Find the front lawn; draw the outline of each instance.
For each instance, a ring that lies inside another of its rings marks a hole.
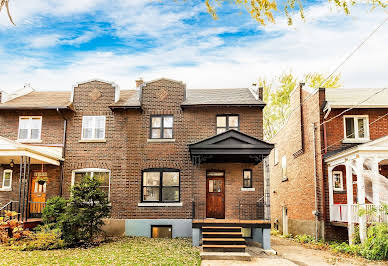
[[[191,246],[191,239],[153,239],[140,237],[128,238],[122,238],[112,242],[103,244],[97,247],[86,249],[81,248],[43,251],[13,251],[0,245],[0,265],[40,265],[44,264],[79,265],[109,265],[113,264],[118,265],[130,264],[143,265],[200,265],[199,249]]]

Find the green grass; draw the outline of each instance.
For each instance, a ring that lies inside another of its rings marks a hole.
[[[16,251],[0,246],[0,265],[43,265],[47,264],[74,265],[122,265],[126,264],[135,265],[200,265],[199,249],[191,246],[191,239],[154,239],[139,237],[131,238],[127,237],[109,243],[101,244],[100,246],[86,249],[80,248],[43,251]]]

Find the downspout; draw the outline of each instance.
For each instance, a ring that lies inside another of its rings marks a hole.
[[[323,130],[324,146],[324,151],[326,155],[327,152],[327,132],[326,123],[323,123]],[[327,103],[325,108],[324,111],[325,112],[326,110],[326,112],[324,116],[324,120],[328,117],[331,111],[331,107],[329,103]]]
[[[64,119],[64,123],[63,140],[63,147],[62,158],[65,159],[66,143],[67,122],[67,120],[64,115],[63,115],[59,109],[58,107],[57,110],[57,111],[60,116]],[[63,194],[63,186],[64,174],[64,170],[63,161],[61,161],[60,164],[60,171],[61,169],[60,178],[60,195],[62,198]]]
[[[318,217],[319,213],[318,208],[318,204],[317,185],[317,174],[316,151],[316,141],[315,132],[316,128],[315,123],[312,123],[313,144],[313,152],[314,156],[313,160],[314,164],[314,184],[315,202],[315,209],[313,213],[315,217],[315,239],[317,242],[318,238]]]

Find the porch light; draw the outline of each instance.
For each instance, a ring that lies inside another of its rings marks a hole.
[[[14,167],[14,163],[13,159],[11,159],[10,166],[12,169]]]

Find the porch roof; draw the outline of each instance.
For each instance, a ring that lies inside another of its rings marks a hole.
[[[192,160],[195,162],[195,158],[199,158],[199,162],[230,162],[253,163],[258,163],[262,161],[264,157],[268,156],[273,148],[274,145],[235,130],[230,130],[189,145],[189,148]]]
[[[388,135],[385,136],[362,144],[361,144],[350,147],[346,149],[338,150],[326,155],[324,161],[330,165],[343,164],[346,159],[353,159],[358,156],[374,158],[381,160],[388,159]]]
[[[15,164],[20,163],[20,156],[26,156],[31,158],[31,164],[46,164],[59,165],[61,160],[63,162],[62,153],[62,147],[54,147],[38,145],[22,144],[17,142],[0,136],[0,164],[9,164],[12,159]]]

